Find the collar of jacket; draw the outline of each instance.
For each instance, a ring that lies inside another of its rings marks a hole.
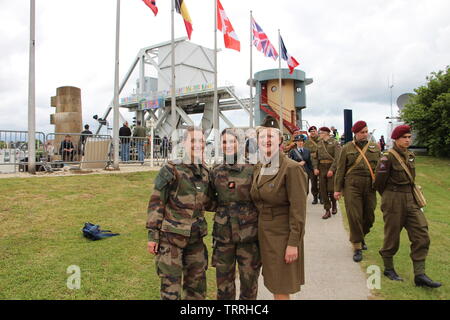
[[[364,140],[360,141],[356,140],[356,137],[353,139],[356,145],[362,149],[363,149],[366,144],[370,142],[368,140]]]

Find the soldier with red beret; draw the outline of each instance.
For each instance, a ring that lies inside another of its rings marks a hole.
[[[420,207],[424,205],[420,196],[416,193],[415,178],[415,155],[407,149],[411,143],[411,128],[406,125],[400,125],[393,130],[391,137],[394,141],[393,148],[384,153],[376,169],[376,181],[375,186],[382,197],[381,207],[384,221],[384,243],[382,248],[379,252],[383,259],[385,269],[383,274],[391,280],[400,281],[404,280],[395,272],[393,258],[399,248],[400,240],[400,233],[404,227],[407,231],[411,243],[411,251],[410,256],[412,260],[416,286],[423,286],[433,288],[441,287],[441,283],[432,280],[425,273],[425,261],[428,253],[430,241],[427,221]]]
[[[374,212],[376,207],[376,192],[373,186],[375,177],[374,173],[379,159],[381,155],[381,151],[376,143],[369,141],[369,133],[366,121],[357,121],[352,128],[354,135],[354,139],[343,146],[337,166],[334,188],[334,196],[337,201],[342,195],[344,196],[346,212],[350,231],[350,241],[353,245],[354,253],[353,260],[358,263],[363,259],[362,250],[368,250],[365,242],[365,238],[373,225],[375,218]]]
[[[337,214],[337,206],[335,198],[333,197],[334,187],[334,174],[336,170],[337,163],[341,149],[340,144],[334,139],[332,139],[330,134],[331,130],[327,127],[321,127],[319,133],[320,139],[317,145],[317,149],[316,156],[313,160],[314,174],[319,177],[319,181],[321,198],[324,203],[325,214],[321,218],[326,219],[331,218],[331,214]]]

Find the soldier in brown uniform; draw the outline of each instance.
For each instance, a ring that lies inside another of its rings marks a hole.
[[[206,273],[208,258],[207,250],[202,238],[207,235],[207,226],[203,211],[212,209],[212,188],[210,187],[209,172],[203,162],[204,138],[201,129],[189,127],[184,138],[184,147],[187,155],[183,161],[171,161],[161,169],[155,181],[154,191],[149,201],[147,226],[148,232],[148,251],[156,256],[156,265],[157,273],[161,280],[161,299],[166,300],[177,300],[181,298],[181,291],[184,290],[184,298],[188,300],[203,300],[206,296]]]
[[[319,177],[320,189],[322,199],[324,203],[325,214],[321,218],[326,219],[331,218],[331,213],[336,214],[337,212],[337,206],[336,201],[333,195],[334,191],[334,174],[336,170],[337,162],[341,151],[341,147],[337,141],[330,136],[330,130],[327,126],[320,128],[320,140],[318,144],[317,155],[313,160],[314,174]]]
[[[317,127],[311,126],[308,130],[309,134],[309,138],[305,142],[304,147],[310,150],[311,158],[313,161],[317,156],[317,151],[319,139],[319,136],[317,131]],[[320,197],[319,188],[319,177],[312,172],[308,175],[311,182],[311,191],[313,198],[312,204],[318,204],[318,198],[320,198],[320,203],[323,204],[322,198]]]
[[[395,140],[393,148],[384,153],[378,164],[376,172],[376,188],[382,196],[381,209],[383,213],[384,224],[384,243],[380,253],[383,259],[385,269],[383,274],[392,280],[402,281],[401,277],[395,272],[393,258],[399,248],[400,240],[400,233],[404,227],[407,231],[411,243],[411,251],[410,256],[413,262],[415,286],[424,286],[432,288],[440,287],[441,283],[431,280],[425,273],[425,260],[428,253],[430,241],[428,230],[428,224],[423,212],[419,206],[419,198],[414,195],[415,179],[415,155],[407,149],[411,143],[411,130],[409,126],[403,125],[395,128],[392,133],[391,138]]]
[[[339,200],[343,192],[344,197],[346,212],[350,230],[350,241],[353,245],[354,251],[353,261],[358,262],[362,261],[362,249],[366,250],[365,237],[370,231],[375,219],[374,211],[376,206],[376,192],[373,187],[373,183],[375,178],[374,173],[381,154],[380,150],[377,144],[368,140],[369,133],[366,122],[362,121],[358,121],[352,126],[352,131],[355,135],[354,140],[346,144],[342,149],[339,159],[335,176],[334,193],[335,200]]]
[[[233,129],[225,129],[222,133],[222,148],[224,152],[224,162],[214,167],[211,173],[211,184],[213,188],[217,207],[214,218],[213,235],[213,249],[212,266],[216,268],[217,300],[236,300],[235,278],[237,264],[239,268],[240,292],[240,300],[257,300],[258,280],[261,264],[257,233],[258,221],[258,212],[250,197],[250,191],[252,182],[254,166],[244,161],[245,148],[243,133]]]

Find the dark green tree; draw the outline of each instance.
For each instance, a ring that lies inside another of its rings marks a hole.
[[[411,125],[415,133],[418,144],[427,147],[431,155],[442,157],[450,157],[450,79],[449,66],[447,66],[445,71],[433,72],[427,78],[427,84],[418,88],[414,89],[416,94],[404,108],[401,113],[401,117],[407,124]]]

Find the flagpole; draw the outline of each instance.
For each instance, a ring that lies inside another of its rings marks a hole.
[[[113,118],[113,147],[114,151],[113,158],[113,169],[119,169],[119,61],[120,39],[120,0],[117,0],[116,19],[116,28],[115,67],[114,87]]]
[[[216,163],[218,159],[219,143],[219,137],[218,130],[219,132],[218,109],[218,105],[217,78],[217,30],[217,0],[213,0],[214,2],[214,13],[215,11],[214,18],[214,90],[213,113],[213,128],[214,142],[215,150],[214,159]]]
[[[282,87],[281,68],[281,55],[282,57],[281,50],[281,38],[280,29],[278,29],[279,43],[279,70],[278,75],[279,73],[279,125],[281,133],[282,135],[283,133],[283,113],[282,115],[283,109],[283,104]]]
[[[175,1],[176,0],[172,0],[171,3],[172,3],[171,14],[171,121],[173,129],[172,128],[172,133],[173,135],[176,131],[176,124],[177,126],[176,119],[177,119],[176,114],[176,105],[175,82],[175,46],[174,37],[175,37],[174,24]],[[173,138],[172,141],[176,141]]]
[[[30,37],[29,60],[29,71],[28,104],[28,172],[32,174],[36,174],[36,155],[35,132],[35,65],[35,0],[30,0]]]
[[[254,127],[254,112],[253,107],[254,109],[253,100],[253,74],[252,55],[252,10],[250,10],[250,84],[249,82],[250,90],[250,105],[249,103],[250,108],[250,112],[249,123],[251,128]]]

